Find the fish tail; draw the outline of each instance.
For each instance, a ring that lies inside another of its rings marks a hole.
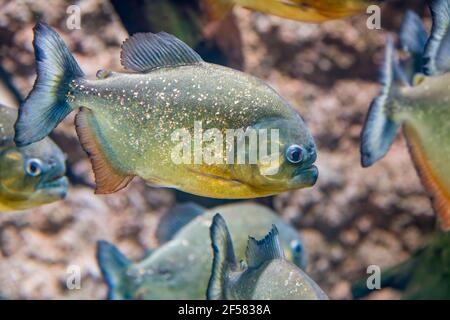
[[[131,262],[112,244],[106,241],[101,240],[97,242],[97,250],[96,255],[98,264],[104,279],[108,287],[108,291],[107,298],[111,300],[122,299],[126,299],[127,295],[121,287],[121,282],[127,277],[126,272]]]
[[[234,0],[202,0],[202,3],[207,15],[210,20],[214,21],[219,20],[225,17],[231,10],[234,5]]]
[[[25,146],[45,138],[72,110],[67,98],[71,81],[84,76],[84,74],[59,35],[46,24],[42,22],[38,22],[34,29],[34,40],[33,42],[37,67],[37,78],[32,90],[26,99],[21,105],[19,109],[19,116],[15,126],[15,141],[17,146]]]
[[[375,98],[370,107],[363,129],[361,136],[361,154],[363,167],[369,167],[384,156],[388,151],[394,140],[400,124],[391,118],[391,114],[395,100],[395,80],[397,65],[395,59],[394,45],[392,40],[389,36],[387,39],[384,64],[381,73],[380,81],[382,85],[382,89],[379,95]]]
[[[226,294],[225,290],[226,284],[226,280],[230,271],[236,268],[236,259],[231,237],[225,221],[220,214],[216,214],[213,219],[210,229],[210,233],[213,251],[213,262],[211,275],[207,290],[207,300],[222,300],[226,298]]]

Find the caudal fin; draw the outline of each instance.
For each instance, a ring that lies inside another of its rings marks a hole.
[[[405,14],[399,34],[401,49],[409,54],[409,58],[402,61],[402,69],[407,81],[410,85],[415,85],[414,80],[416,75],[422,73],[423,69],[423,57],[424,49],[427,43],[428,35],[422,20],[415,12],[410,10]]]
[[[220,214],[216,214],[213,219],[210,229],[210,233],[213,251],[213,262],[211,274],[207,290],[207,300],[222,300],[226,299],[226,291],[225,291],[227,279],[230,271],[233,271],[237,266],[232,240],[228,228],[224,219]]]
[[[108,288],[107,298],[111,300],[120,299],[132,298],[127,296],[127,294],[121,284],[126,278],[126,273],[128,268],[131,263],[115,246],[108,242],[102,240],[97,242],[97,251],[96,255],[99,266]]]
[[[15,141],[17,146],[25,146],[44,138],[70,113],[72,109],[67,101],[67,95],[71,81],[84,76],[82,71],[69,51],[61,38],[56,32],[43,22],[38,22],[34,29],[34,40],[33,42],[37,67],[37,77],[33,89],[19,109],[19,116],[15,126]]]
[[[381,93],[375,99],[371,105],[364,125],[361,137],[361,154],[363,167],[369,167],[385,155],[394,141],[396,134],[400,125],[393,120],[390,115],[392,108],[393,99],[395,87],[395,73],[396,65],[394,47],[392,39],[388,37],[387,39],[384,64],[381,73],[381,77],[380,81],[382,85]]]
[[[423,63],[424,65],[423,70],[426,75],[437,75],[449,72],[450,70],[450,2],[447,0],[430,0],[429,4],[432,16],[433,23],[430,37],[428,40],[423,57]]]

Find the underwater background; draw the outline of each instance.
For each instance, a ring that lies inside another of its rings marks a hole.
[[[184,26],[188,42],[207,60],[237,68],[265,80],[293,104],[306,120],[318,146],[318,163],[320,177],[316,186],[267,199],[252,200],[272,206],[287,221],[294,225],[302,234],[309,260],[308,273],[332,299],[351,299],[351,282],[365,276],[368,265],[378,265],[383,269],[400,263],[429,238],[435,226],[435,216],[411,161],[403,136],[399,135],[388,156],[374,167],[363,169],[360,164],[359,139],[362,124],[370,103],[379,90],[378,70],[383,58],[385,31],[397,32],[405,11],[409,7],[425,17],[427,28],[431,24],[424,0],[393,2],[383,9],[381,30],[367,30],[365,15],[318,25],[302,23],[253,12],[237,6],[208,41],[199,40]],[[88,185],[93,183],[91,166],[77,139],[72,114],[56,130],[51,136],[68,155],[73,184],[66,200],[20,213],[0,214],[0,297],[8,299],[43,299],[64,298],[103,299],[106,295],[106,288],[95,259],[96,240],[104,239],[116,244],[130,259],[141,260],[147,249],[159,245],[153,235],[159,218],[178,202],[196,200],[211,207],[223,202],[215,200],[202,199],[168,189],[151,188],[137,178],[127,189],[108,196],[96,196]],[[119,57],[121,42],[131,33],[138,31],[161,31],[154,29],[158,21],[141,19],[143,14],[136,6],[145,2],[130,2],[131,10],[122,1],[91,0],[77,1],[2,1],[0,5],[0,65],[11,78],[2,75],[3,81],[11,81],[23,96],[30,91],[35,77],[32,30],[37,17],[42,17],[60,33],[87,75],[93,77],[99,68],[121,70]],[[66,26],[66,8],[72,4],[80,5],[82,14],[81,30],[68,30]],[[81,266],[82,284],[80,291],[66,288],[67,268],[71,265]],[[368,299],[398,299],[401,294],[389,288],[371,294]],[[1,94],[0,100],[13,107],[14,99],[2,100],[7,95]],[[155,16],[164,18],[164,13],[156,11]],[[181,7],[188,1],[180,1]]]

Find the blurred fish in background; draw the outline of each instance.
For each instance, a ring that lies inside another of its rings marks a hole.
[[[450,44],[450,6],[447,0],[430,1],[433,24],[431,36],[426,43],[427,34],[420,18],[411,12],[407,15],[400,32],[401,47],[410,53],[410,61],[399,65],[391,38],[387,39],[385,58],[381,81],[383,87],[381,93],[372,103],[363,129],[361,145],[362,165],[367,168],[385,156],[394,140],[398,130],[401,126],[410,148],[410,153],[423,184],[429,193],[443,229],[450,230],[450,164],[448,160],[450,156],[450,53],[448,49]]]
[[[286,258],[295,263],[298,267],[305,268],[307,262],[302,240],[297,231],[288,225],[271,210],[263,206],[250,203],[221,206],[202,212],[195,204],[186,204],[175,207],[165,218],[165,222],[159,226],[165,230],[159,232],[160,242],[169,241],[150,253],[142,262],[132,263],[113,245],[105,241],[99,241],[97,251],[97,259],[104,278],[108,286],[108,299],[205,299],[208,280],[211,275],[211,269],[213,258],[209,233],[209,228],[214,215],[219,212],[227,219],[238,259],[244,259],[249,235],[260,237],[264,236],[273,224],[280,229],[280,243],[286,253]],[[180,222],[180,217],[193,217],[191,222]]]
[[[437,232],[426,245],[419,249],[406,261],[381,273],[381,288],[392,288],[402,292],[402,299],[409,300],[450,300],[450,232]],[[366,278],[352,285],[353,298],[361,298],[367,295],[372,291],[367,288]]]
[[[257,11],[278,16],[289,19],[307,22],[321,22],[343,18],[365,12],[370,5],[375,4],[380,4],[386,1],[381,0],[203,0],[205,6],[211,19],[220,19],[228,13],[234,5],[239,5],[246,8]]]
[[[16,147],[13,140],[14,136],[14,130],[13,125],[17,117],[17,110],[1,105],[0,106],[0,212],[22,210],[64,199],[68,190],[68,180],[64,175],[66,170],[65,165],[65,156],[56,144],[49,138],[24,147]]]
[[[207,299],[212,300],[324,300],[329,299],[321,288],[303,271],[286,259],[283,248],[280,242],[278,229],[274,224],[271,230],[263,239],[258,241],[253,236],[249,238],[245,254],[245,260],[239,264],[235,254],[234,243],[224,217],[220,214],[215,214],[210,229],[211,239],[214,255],[212,271],[207,290]]]

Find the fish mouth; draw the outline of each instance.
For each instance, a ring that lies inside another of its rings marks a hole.
[[[66,197],[68,188],[68,180],[66,176],[56,176],[56,177],[50,180],[45,181],[39,184],[39,188],[38,189],[42,191],[51,196],[62,199]]]
[[[302,167],[295,170],[294,175],[292,179],[292,183],[296,185],[300,185],[306,187],[310,187],[314,185],[317,181],[319,173],[318,168],[314,165],[313,165],[306,167]]]

